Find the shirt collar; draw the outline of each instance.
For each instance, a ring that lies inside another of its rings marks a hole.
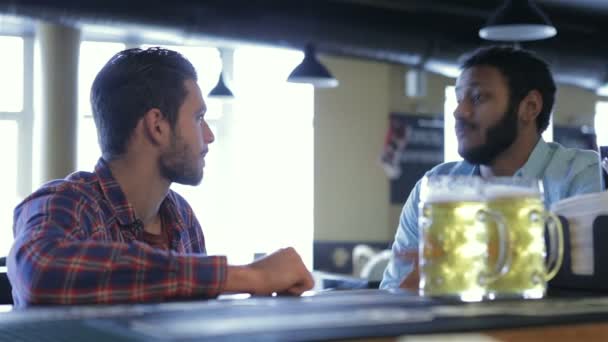
[[[471,170],[471,175],[474,176],[481,176],[481,172],[480,165],[478,164],[474,164]]]
[[[106,161],[101,157],[97,163],[95,168],[95,172],[98,178],[100,186],[104,196],[112,208],[116,216],[118,221],[121,226],[129,226],[133,224],[137,221],[134,208],[129,204],[123,191],[119,184],[115,179]],[[170,224],[171,228],[175,230],[183,230],[186,225],[179,214],[179,210],[171,198],[171,196],[166,196],[161,205],[160,209],[162,214],[168,215],[168,220],[167,224]]]
[[[126,197],[118,182],[115,180],[107,163],[103,158],[100,158],[95,167],[95,173],[98,178],[100,186],[104,196],[112,208],[120,225],[124,226],[133,224],[136,220],[135,212],[132,206],[127,202]]]
[[[550,148],[548,144],[541,137],[538,141],[536,145],[525,164],[515,173],[515,176],[521,176],[527,178],[534,178],[538,179],[542,178],[542,175],[551,157]]]

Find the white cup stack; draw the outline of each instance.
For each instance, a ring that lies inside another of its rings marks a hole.
[[[594,275],[594,256],[593,225],[595,218],[600,215],[608,215],[608,192],[597,192],[599,193],[586,194],[568,198],[555,203],[551,207],[552,212],[567,219],[568,223],[570,241],[571,273],[578,275]]]

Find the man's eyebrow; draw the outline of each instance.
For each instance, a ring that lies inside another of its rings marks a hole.
[[[466,91],[482,91],[485,89],[489,89],[487,85],[485,86],[481,83],[474,83],[465,86],[461,86],[455,87],[455,92],[456,94],[465,92]]]
[[[464,89],[462,88],[466,88],[479,87],[483,84],[477,81],[473,81],[465,86],[456,86],[455,89],[457,91]]]

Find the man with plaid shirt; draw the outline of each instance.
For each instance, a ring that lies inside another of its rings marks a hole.
[[[168,188],[174,182],[196,186],[202,180],[205,156],[215,137],[204,119],[206,107],[197,83],[196,71],[186,59],[176,52],[159,48],[129,49],[116,54],[98,73],[91,90],[91,103],[102,153],[94,172],[77,172],[62,180],[51,181],[25,199],[15,210],[13,227],[15,240],[7,261],[8,275],[12,285],[15,305],[21,307],[38,304],[71,304],[143,302],[190,298],[212,298],[223,292],[247,292],[255,294],[289,293],[298,295],[313,286],[313,280],[297,253],[291,248],[283,249],[245,266],[229,266],[224,256],[207,256],[203,232],[191,208],[183,198]]]

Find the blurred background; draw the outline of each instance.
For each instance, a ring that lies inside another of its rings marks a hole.
[[[172,186],[189,200],[201,222],[210,254],[226,254],[232,263],[247,263],[257,256],[287,245],[295,246],[311,269],[347,274],[377,278],[388,255],[380,252],[391,245],[401,208],[416,180],[428,169],[440,162],[459,159],[453,129],[454,87],[459,55],[477,47],[492,44],[478,35],[496,10],[512,1],[434,0],[332,0],[278,1],[262,0],[84,1],[55,0],[49,1],[0,1],[0,146],[3,156],[0,180],[0,257],[7,254],[12,241],[12,211],[15,205],[43,183],[77,170],[92,170],[100,154],[88,99],[91,83],[97,72],[113,54],[125,48],[161,46],[182,52],[197,68],[200,86],[207,95],[221,79],[230,91],[207,97],[207,119],[217,138],[207,157],[204,182],[199,187]],[[533,50],[549,61],[559,86],[552,124],[544,138],[573,147],[596,149],[608,140],[608,53],[604,39],[608,33],[608,0],[540,0],[536,3],[558,32],[553,38],[531,41],[515,38],[505,42]],[[329,72],[330,82],[315,83],[314,74],[301,83],[287,82],[287,78],[301,62],[307,45],[310,60],[316,58]],[[375,257],[379,266],[375,269],[365,264]]]

